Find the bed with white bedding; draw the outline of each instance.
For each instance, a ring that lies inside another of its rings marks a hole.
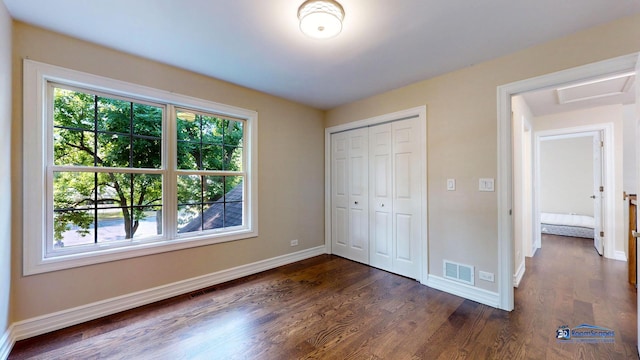
[[[549,234],[587,238],[594,238],[594,218],[590,216],[571,214],[545,213],[541,213],[541,230],[542,234]]]

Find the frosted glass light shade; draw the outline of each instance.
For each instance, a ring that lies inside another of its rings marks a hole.
[[[340,33],[342,29],[342,21],[344,18],[344,10],[340,4],[332,0],[307,0],[298,8],[298,17],[300,21],[300,28],[303,33],[311,37],[321,39],[325,39],[334,37]]]

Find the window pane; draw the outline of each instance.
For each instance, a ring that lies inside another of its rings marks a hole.
[[[205,201],[207,204],[203,214],[203,229],[208,230],[222,228],[224,227],[224,177],[220,176],[207,176],[205,183],[207,184],[205,192]]]
[[[54,165],[94,166],[94,160],[95,148],[94,139],[94,133],[87,131],[79,131],[60,128],[54,128]]]
[[[142,104],[58,88],[54,88],[54,164],[61,165],[154,168],[161,168],[162,148],[162,131],[163,107]],[[97,136],[97,148],[94,142]],[[137,135],[132,137],[132,130]]]
[[[202,194],[201,177],[197,175],[190,175],[182,176],[183,175],[177,177],[177,189],[178,203],[179,205],[186,204],[199,204],[202,200]]]
[[[242,171],[243,165],[243,153],[242,149],[243,143],[243,122],[227,120],[225,120],[226,128],[225,126],[224,142],[225,148],[224,146],[223,169],[225,170],[238,171]]]
[[[154,174],[133,174],[134,188],[134,202],[132,205],[138,206],[163,205],[162,196],[162,176]]]
[[[158,138],[162,137],[162,108],[156,106],[134,103],[133,109],[134,113],[133,126],[134,124],[134,134],[148,136]]]
[[[100,209],[98,225],[98,242],[126,239],[134,237],[140,227],[136,223],[147,217],[146,213],[152,205],[159,205],[153,207],[154,211],[161,211],[162,199],[162,175],[140,174],[98,173],[99,192],[96,207]]]
[[[225,187],[226,191],[225,200],[226,202],[237,201],[243,201],[243,176],[226,176],[225,179]]]
[[[200,149],[200,145],[196,143],[189,142],[179,141],[177,145],[177,165],[178,169],[189,170],[199,170]]]
[[[243,225],[243,202],[230,202],[225,204],[225,222],[224,226],[227,227],[239,226]]]
[[[140,239],[152,237],[162,234],[162,207],[157,206],[155,207],[147,207],[139,208],[136,210],[138,222],[136,231],[133,238]]]
[[[223,149],[222,145],[202,145],[202,163],[201,170],[223,170]]]
[[[177,139],[190,141],[198,143],[200,142],[200,121],[196,118],[196,114],[191,112],[183,111],[177,111]]]
[[[94,173],[76,172],[54,172],[53,188],[54,202],[54,210],[66,210],[89,209],[93,208],[95,197],[95,180]]]
[[[241,146],[243,145],[242,141],[243,137],[243,122],[229,120],[225,120],[224,125],[225,123],[224,145],[233,146]]]
[[[242,161],[243,153],[243,148],[239,147],[235,147],[225,146],[224,150],[225,152],[225,159],[224,170],[239,171],[243,171],[243,165]]]
[[[226,190],[225,197],[225,227],[242,226],[243,224],[244,189],[243,182],[243,177],[239,176],[230,176],[225,178],[225,186]]]
[[[203,220],[203,230],[209,230],[223,228],[224,226],[223,213],[224,215],[224,203],[221,201],[206,206],[202,216]]]
[[[104,97],[97,97],[98,105],[98,130],[118,133],[123,134],[131,134],[131,107],[132,103],[127,101],[106,98]]]
[[[108,134],[100,133],[98,136],[98,153],[97,166],[110,167],[129,167],[130,163],[130,137],[116,134]]]
[[[195,175],[178,177],[178,201],[180,205],[178,210],[179,228],[180,233],[204,230],[210,230],[243,225],[244,188],[243,187],[243,176],[203,176],[204,182],[202,189],[204,198],[200,196],[200,177]],[[182,205],[190,201],[193,205]]]
[[[215,202],[223,198],[224,194],[224,177],[218,176],[206,176],[205,179],[204,198],[204,202],[208,203]]]
[[[202,139],[203,143],[212,144],[222,144],[223,138],[224,124],[222,119],[211,116],[200,116],[202,127]]]
[[[242,146],[244,145],[243,134],[244,123],[240,121],[229,120],[211,115],[202,115],[186,111],[180,110],[176,112],[178,127],[178,156],[178,169],[199,170],[219,170],[242,171],[243,167],[243,153]]]
[[[109,173],[98,173],[98,187],[97,208],[119,208],[129,206],[131,198],[131,174]]]
[[[134,138],[133,143],[133,162],[132,167],[137,168],[153,168],[157,169],[161,168],[161,140],[157,139],[146,139]]]
[[[95,110],[94,96],[92,95],[60,88],[54,88],[54,127],[63,127],[68,128],[94,130],[94,125]]]
[[[61,248],[73,246],[92,244],[94,243],[94,210],[72,210],[70,211],[54,211],[53,223],[54,229],[54,235],[53,244],[54,248]]]
[[[198,231],[202,230],[202,219],[200,215],[201,205],[182,205],[178,207],[178,233],[184,233]]]
[[[127,231],[130,231],[129,222],[125,223],[125,217],[123,213],[123,209],[115,208],[108,209],[99,210],[98,215],[97,238],[99,243],[110,242],[112,241],[123,240],[127,238]]]

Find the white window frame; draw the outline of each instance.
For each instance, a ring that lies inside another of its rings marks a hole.
[[[23,275],[29,275],[148,255],[242,239],[258,236],[258,197],[257,193],[258,147],[258,116],[257,112],[113,79],[25,59],[23,65],[23,260]],[[133,241],[125,246],[103,246],[88,252],[61,252],[54,254],[47,250],[47,244],[52,241],[50,227],[53,216],[46,203],[53,185],[47,182],[49,148],[52,148],[52,117],[49,111],[47,89],[50,82],[165,105],[162,143],[164,180],[163,190],[163,236],[155,241]],[[243,155],[245,159],[244,200],[244,226],[226,231],[212,231],[177,235],[177,214],[173,214],[177,208],[176,187],[176,163],[175,106],[245,120]]]

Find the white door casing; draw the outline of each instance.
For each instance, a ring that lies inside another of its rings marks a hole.
[[[603,165],[603,158],[602,131],[598,131],[593,134],[593,189],[594,211],[594,246],[596,250],[600,255],[604,255],[604,243],[602,235],[603,231],[603,209],[604,185],[603,181],[604,177],[602,173]]]

